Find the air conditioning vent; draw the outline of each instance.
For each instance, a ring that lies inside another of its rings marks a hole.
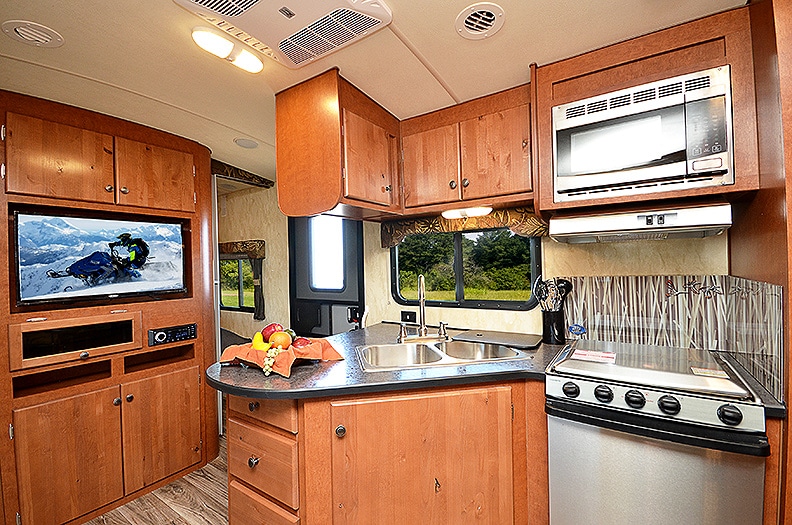
[[[565,115],[567,119],[582,116],[586,114],[586,110],[584,105],[576,106],[575,107],[567,108]]]
[[[261,0],[190,0],[194,3],[223,16],[228,16],[230,17],[239,16],[243,14],[259,2]]]
[[[601,100],[597,101],[587,104],[587,110],[588,114],[597,112],[604,111],[608,109],[608,104],[607,100]]]
[[[633,102],[638,103],[656,99],[656,92],[654,88],[650,89],[646,89],[637,91],[633,94]]]
[[[609,102],[609,108],[615,108],[625,106],[631,104],[631,98],[629,94],[623,95],[611,98]]]
[[[680,82],[671,84],[665,85],[658,87],[658,96],[659,98],[681,94],[682,92],[682,83]]]
[[[383,0],[321,0],[301,1],[275,0],[172,0],[177,4],[273,59],[290,68],[298,68],[372,34],[388,25],[392,19],[391,11]]]
[[[699,89],[710,88],[710,76],[702,76],[704,77],[699,77],[685,81],[685,91],[687,92]]]

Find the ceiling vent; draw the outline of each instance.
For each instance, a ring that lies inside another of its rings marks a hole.
[[[359,40],[385,27],[391,22],[392,16],[390,9],[380,0],[324,0],[307,2],[303,0],[284,5],[284,0],[174,0],[174,2],[237,39],[286,66],[295,69],[303,66]]]
[[[477,40],[490,37],[501,29],[505,20],[505,14],[503,10],[499,5],[488,2],[481,2],[469,6],[462,10],[456,18],[455,27],[458,34],[464,38],[472,40]]]
[[[49,48],[54,48],[62,46],[64,42],[63,37],[56,31],[50,28],[34,22],[21,20],[9,20],[2,23],[2,31],[8,36],[13,39],[26,44],[38,47]]]

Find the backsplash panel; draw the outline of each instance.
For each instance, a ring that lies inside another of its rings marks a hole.
[[[566,317],[569,325],[576,323],[586,327],[588,338],[620,342],[726,351],[732,355],[779,400],[783,400],[782,378],[783,352],[783,307],[781,286],[724,275],[682,276],[661,276],[569,277],[575,287],[566,302]]]

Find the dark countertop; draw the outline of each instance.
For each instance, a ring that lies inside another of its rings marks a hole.
[[[293,365],[291,377],[287,379],[275,374],[266,377],[258,368],[246,368],[239,366],[222,366],[217,362],[206,370],[207,383],[214,388],[232,395],[254,398],[289,399],[322,397],[405,390],[512,380],[529,379],[544,380],[544,370],[553,357],[561,350],[563,346],[541,345],[535,350],[526,350],[530,358],[519,360],[505,360],[456,366],[433,366],[392,371],[363,371],[354,348],[361,345],[395,343],[399,329],[398,324],[382,323],[363,329],[336,335],[326,338],[345,359],[340,361],[298,361]],[[453,336],[456,332],[449,329],[449,334]]]

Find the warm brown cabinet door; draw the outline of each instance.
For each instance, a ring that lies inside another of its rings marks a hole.
[[[498,196],[531,191],[530,162],[530,134],[528,106],[524,105],[464,121],[460,124],[462,193],[464,199]]]
[[[447,202],[457,201],[461,197],[459,185],[459,127],[456,123],[402,137],[405,208]]]
[[[511,386],[493,386],[452,392],[424,393],[382,398],[367,398],[331,403],[331,432],[342,425],[346,433],[336,430],[332,440],[332,487],[334,523],[490,523],[494,524],[511,523],[513,519],[513,498]]]
[[[344,108],[344,144],[345,176],[344,193],[345,197],[388,206],[392,204],[394,192],[393,159],[396,145],[396,138],[381,127]]]
[[[112,203],[114,199],[113,148],[113,136],[23,115],[7,113],[6,131],[7,163],[6,192],[96,202]]]
[[[64,523],[124,496],[121,441],[121,406],[113,403],[119,397],[119,387],[115,386],[93,392],[17,410],[13,412],[16,459],[21,511],[23,523],[43,525]]]
[[[115,163],[117,181],[116,196],[118,204],[173,210],[195,211],[195,204],[193,158],[191,154],[139,142],[119,137],[115,137]]]
[[[200,373],[197,366],[187,369],[164,374],[121,385],[124,464],[123,478],[125,490],[128,494],[177,472],[201,460],[200,432],[200,400],[199,381]]]

